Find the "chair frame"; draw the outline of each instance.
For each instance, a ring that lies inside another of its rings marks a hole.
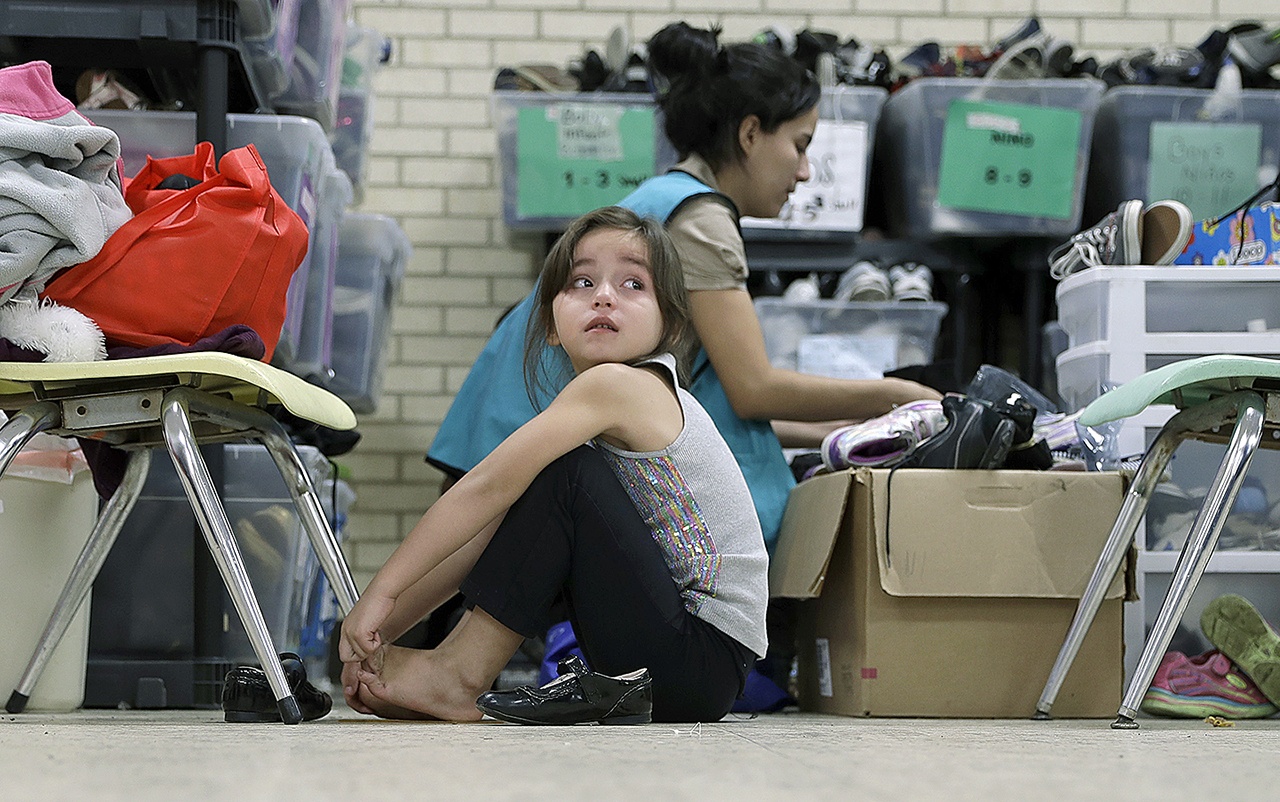
[[[267,448],[288,489],[301,522],[344,615],[358,598],[355,584],[305,466],[280,423],[260,407],[273,400],[265,385],[259,387],[254,405],[200,389],[202,374],[129,375],[127,360],[121,360],[121,375],[69,382],[22,379],[32,394],[0,398],[0,408],[18,401],[17,411],[0,430],[0,479],[15,456],[37,433],[97,438],[127,450],[130,456],[121,485],[103,508],[63,588],[34,652],[6,707],[11,714],[23,711],[45,666],[90,589],[143,487],[153,448],[165,447],[174,463],[205,540],[276,699],[282,722],[295,725],[303,715],[288,683],[252,587],[229,519],[199,448],[202,443],[256,441]],[[241,397],[252,382],[238,376]],[[328,394],[309,386],[305,393]]]
[[[1197,585],[1206,568],[1257,449],[1263,444],[1263,430],[1280,431],[1280,392],[1261,389],[1240,389],[1179,411],[1163,427],[1141,461],[1107,541],[1087,585],[1058,656],[1038,702],[1034,719],[1050,719],[1053,703],[1095,617],[1105,593],[1133,543],[1135,534],[1156,486],[1181,441],[1189,439],[1227,444],[1226,453],[1192,524],[1171,582],[1111,727],[1118,729],[1136,729],[1138,709]],[[1179,390],[1172,391],[1175,405],[1183,406]],[[1268,441],[1265,446],[1280,447]]]

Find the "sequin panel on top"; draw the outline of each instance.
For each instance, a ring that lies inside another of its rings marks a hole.
[[[682,594],[686,608],[693,614],[708,597],[715,597],[721,561],[703,515],[682,477],[673,459],[668,456],[633,458],[618,455],[601,448],[601,453],[610,464],[662,549],[669,569]]]

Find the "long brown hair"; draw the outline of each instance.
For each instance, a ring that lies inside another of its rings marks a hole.
[[[554,329],[553,300],[568,285],[578,244],[587,234],[600,229],[616,230],[633,234],[644,242],[648,256],[648,265],[658,306],[662,316],[662,337],[655,351],[632,361],[641,362],[662,353],[672,353],[676,358],[681,383],[687,382],[687,361],[694,334],[681,262],[672,242],[660,223],[652,218],[641,218],[634,212],[618,205],[594,210],[573,221],[552,247],[544,263],[537,287],[526,333],[524,368],[526,389],[535,409],[541,407],[540,398],[553,396],[572,376],[572,369],[562,349],[549,346],[547,337]]]

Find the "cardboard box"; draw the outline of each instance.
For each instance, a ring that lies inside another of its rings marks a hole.
[[[771,595],[803,599],[799,637],[801,705],[808,711],[860,716],[966,717],[1030,717],[1121,504],[1124,486],[1118,473],[1096,473],[912,469],[898,471],[862,469],[812,478],[793,489],[771,567]],[[1125,577],[1113,582],[1052,710],[1055,717],[1111,717],[1119,707],[1123,680],[1123,603]]]

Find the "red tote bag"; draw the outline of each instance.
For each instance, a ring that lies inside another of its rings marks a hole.
[[[249,325],[263,339],[269,361],[279,339],[285,315],[285,299],[290,280],[305,255],[309,236],[305,224],[272,187],[264,164],[254,145],[228,151],[215,166],[212,146],[205,141],[191,155],[150,160],[127,185],[124,198],[135,216],[115,232],[93,260],[65,269],[49,283],[42,295],[84,313],[102,329],[109,343],[146,347],[172,343],[187,345],[237,324]],[[186,189],[160,189],[159,183],[178,174],[200,182]]]

